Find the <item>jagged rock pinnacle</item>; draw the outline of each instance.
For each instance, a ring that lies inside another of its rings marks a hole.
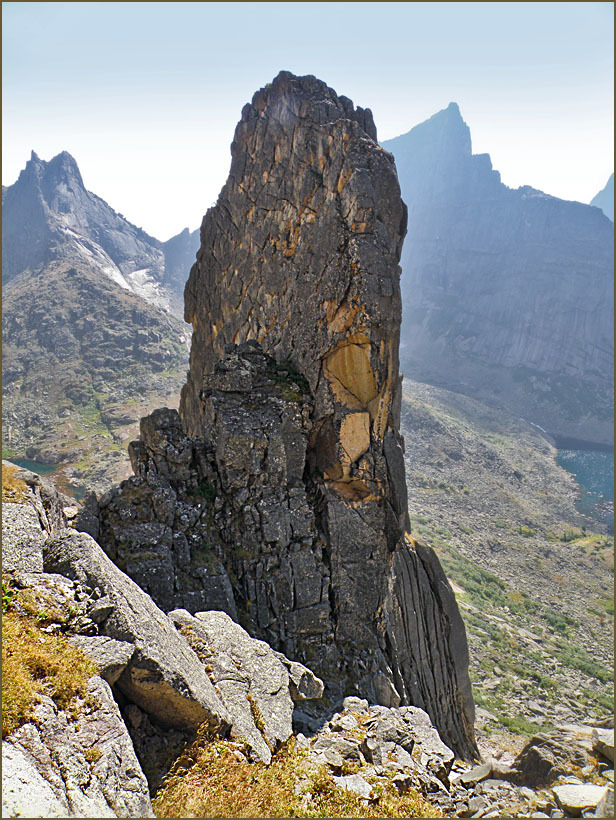
[[[377,144],[372,115],[312,76],[298,77],[283,71],[245,106],[233,140],[231,172],[215,206],[206,213],[201,230],[202,243],[185,290],[185,319],[194,325],[190,369],[180,408],[183,426],[191,436],[208,441],[220,457],[222,444],[214,422],[224,416],[211,408],[208,390],[203,390],[220,359],[236,345],[254,341],[279,362],[288,361],[307,383],[313,396],[303,482],[314,502],[316,532],[309,559],[330,568],[330,590],[307,644],[300,619],[287,621],[286,636],[300,653],[319,645],[319,663],[335,665],[341,678],[372,700],[389,705],[405,701],[427,709],[444,737],[463,754],[472,754],[472,700],[467,674],[464,630],[451,592],[434,554],[405,539],[408,518],[402,440],[399,433],[400,385],[398,354],[401,307],[398,263],[406,227],[406,209],[402,201],[393,158]],[[255,586],[261,601],[252,628],[271,628],[278,574],[258,551],[253,561],[241,568],[236,594]],[[292,548],[284,536],[277,552]],[[290,606],[302,613],[300,600]],[[247,368],[239,362],[225,368]]]

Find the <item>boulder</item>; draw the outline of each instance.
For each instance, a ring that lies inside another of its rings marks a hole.
[[[88,683],[88,698],[78,701],[72,716],[58,709],[50,698],[43,696],[33,712],[31,720],[17,729],[3,744],[3,816],[62,817],[154,817],[147,782],[135,754],[132,743],[107,683],[95,675]]]
[[[593,744],[593,749],[601,754],[605,757],[614,762],[614,728],[610,729],[594,728],[591,737]]]
[[[278,655],[264,642],[251,638],[246,631],[222,611],[200,612],[193,616],[185,610],[173,610],[168,616],[201,659],[223,703],[231,716],[233,737],[246,740],[255,756],[267,763],[271,761],[271,752],[292,735],[292,717],[293,709],[287,665],[281,662]]]
[[[372,788],[368,782],[359,774],[341,776],[332,778],[336,785],[342,789],[355,794],[364,799],[369,799],[372,792]]]
[[[105,636],[89,636],[77,635],[69,637],[69,642],[79,649],[96,663],[100,676],[106,680],[109,685],[114,685],[130,661],[135,651],[135,645],[128,642],[115,640]]]
[[[163,725],[195,729],[205,720],[213,730],[224,731],[229,728],[230,718],[197,656],[165,615],[144,591],[111,562],[91,536],[65,528],[45,544],[44,565],[46,570],[56,572],[102,590],[113,603],[113,609],[99,628],[102,635],[134,645],[134,652],[116,685],[128,700],[137,704]]]
[[[575,817],[581,816],[583,811],[589,809],[593,811],[596,817],[604,816],[608,792],[608,787],[589,784],[565,784],[556,786],[552,790],[559,806],[570,816]]]
[[[585,766],[589,759],[589,744],[583,739],[578,738],[575,732],[563,728],[537,734],[530,739],[518,756],[510,770],[493,767],[493,775],[516,783],[534,788],[551,784],[560,776],[565,774],[573,768]]]

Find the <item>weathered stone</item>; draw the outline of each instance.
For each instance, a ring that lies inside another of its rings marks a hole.
[[[9,807],[9,816],[154,817],[145,778],[135,755],[132,743],[107,683],[95,675],[89,682],[89,702],[79,702],[75,720],[58,709],[50,698],[43,696],[34,710],[31,721],[18,728],[3,745],[3,802]],[[39,807],[46,813],[28,813]],[[15,772],[15,767],[25,762],[24,768]],[[9,770],[5,773],[5,759]],[[41,785],[41,777],[47,787]]]
[[[79,508],[77,514],[71,524],[77,531],[85,532],[89,534],[96,540],[98,540],[100,526],[98,501],[95,491],[86,492]]]
[[[128,664],[135,650],[134,644],[123,641],[118,641],[105,636],[94,636],[76,635],[69,637],[69,642],[78,648],[96,663],[101,677],[106,680],[109,685],[114,685]]]
[[[3,740],[2,745],[2,817],[63,818],[68,817],[68,806],[66,800],[58,797],[24,751]]]
[[[357,774],[332,778],[336,785],[346,791],[348,791],[358,795],[362,798],[369,799],[372,792],[372,788],[362,776]]]
[[[350,690],[392,707],[407,702],[426,709],[446,742],[467,758],[476,754],[465,632],[454,598],[434,553],[404,538],[408,517],[399,423],[401,398],[398,353],[400,319],[399,258],[407,220],[391,156],[379,148],[370,112],[355,107],[318,80],[282,72],[242,110],[233,145],[231,174],[216,203],[203,219],[200,250],[185,289],[185,317],[193,326],[191,362],[179,415],[161,411],[142,421],[142,443],[130,451],[135,474],[118,495],[101,502],[101,536],[106,550],[166,608],[181,595],[207,589],[211,558],[221,561],[232,584],[238,618],[251,633],[311,667],[330,684],[332,701]],[[191,522],[189,492],[207,481],[204,501]],[[145,521],[169,528],[143,546]],[[170,533],[183,532],[189,547],[189,568],[185,543]],[[198,547],[206,538],[211,555],[209,560]],[[131,530],[126,521],[135,514],[140,526]],[[185,504],[183,523],[177,505]]]
[[[580,767],[586,764],[589,758],[586,744],[580,743],[573,733],[563,730],[553,730],[545,733],[540,733],[532,737],[515,760],[512,769],[504,776],[514,782],[533,787],[548,785],[575,766]],[[495,776],[501,777],[500,773],[493,769]]]
[[[614,729],[608,729],[594,728],[592,734],[593,749],[597,751],[605,757],[614,762]]]
[[[129,699],[153,715],[161,724],[194,728],[206,720],[213,729],[224,730],[229,724],[229,717],[197,656],[147,594],[111,562],[91,536],[71,530],[62,530],[45,544],[44,563],[45,568],[104,590],[114,603],[114,608],[101,626],[101,631],[109,637],[132,643],[135,648],[132,658],[116,684]]]
[[[485,763],[479,765],[464,773],[459,777],[459,782],[466,784],[473,785],[491,776],[492,768],[491,763]]]
[[[559,806],[568,814],[574,817],[581,816],[583,809],[592,809],[598,817],[603,816],[608,793],[608,787],[589,784],[568,784],[556,786],[552,789]]]
[[[29,572],[40,572],[43,568],[43,545],[46,539],[46,533],[42,530],[39,516],[33,506],[26,504],[3,502],[2,507],[2,560],[3,570],[21,570]]]
[[[232,720],[232,736],[245,739],[258,757],[266,763],[270,763],[272,751],[291,736],[293,705],[289,690],[289,678],[286,667],[268,645],[252,638],[224,612],[199,612],[194,617],[184,610],[176,610],[169,613],[169,618],[186,638],[204,664]]]
[[[303,700],[320,698],[323,695],[324,687],[323,681],[318,678],[313,672],[302,664],[294,661],[290,661],[286,656],[278,652],[274,652],[275,655],[287,669],[289,676],[289,689],[293,701],[298,702]]]

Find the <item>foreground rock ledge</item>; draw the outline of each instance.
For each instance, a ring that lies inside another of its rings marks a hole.
[[[156,586],[145,560],[131,560],[144,552],[127,511],[136,500],[139,526],[170,527],[163,551],[152,533],[150,552],[161,583],[174,571],[173,597],[186,592],[181,605],[192,612],[188,593],[206,596],[210,577],[224,600],[225,611],[286,656],[304,662],[325,680],[331,698],[354,692],[383,705],[413,704],[427,711],[445,741],[464,757],[476,755],[466,639],[455,601],[434,553],[405,537],[408,521],[402,438],[399,433],[400,385],[398,354],[401,307],[398,263],[406,226],[406,209],[401,199],[393,158],[378,145],[372,116],[313,77],[297,77],[283,71],[244,108],[234,137],[230,177],[201,225],[201,247],[185,290],[185,319],[194,325],[190,369],[180,408],[182,431],[170,416],[153,415],[142,422],[142,441],[133,445],[130,457],[137,477],[101,505],[101,538],[110,555],[122,557],[127,572],[142,585]],[[209,561],[203,557],[203,538],[192,539],[193,521],[207,522]],[[182,519],[182,538],[175,538],[175,522]],[[182,587],[182,565],[190,577]]]

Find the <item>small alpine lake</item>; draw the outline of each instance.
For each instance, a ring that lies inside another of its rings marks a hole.
[[[614,498],[614,452],[601,450],[559,449],[556,459],[557,463],[574,476],[580,488],[580,496],[576,505],[579,512],[609,524],[613,532],[614,520],[613,502]]]

